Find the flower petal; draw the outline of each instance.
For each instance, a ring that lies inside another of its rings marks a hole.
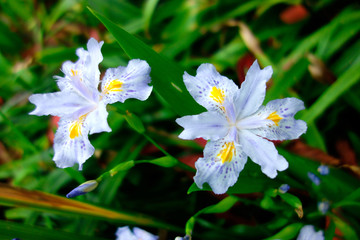
[[[302,101],[298,99],[294,98],[285,98],[271,101],[263,108],[256,114],[264,119],[262,127],[250,130],[254,133],[262,137],[266,138],[270,140],[286,140],[295,139],[299,138],[302,134],[306,132],[307,126],[305,122],[301,120],[295,120],[294,115],[300,110],[304,109],[304,105]]]
[[[84,85],[88,88],[93,89],[97,89],[99,81],[100,76],[100,72],[98,68],[99,63],[103,60],[101,49],[103,42],[97,42],[94,38],[90,38],[87,44],[88,52],[82,48],[77,49],[76,52],[79,58],[77,62],[66,61],[62,66],[62,71],[65,75],[65,77],[61,77],[57,76],[57,84],[61,90],[70,89],[78,87],[79,86],[74,86],[74,79],[78,79],[78,81],[82,81]]]
[[[266,82],[271,78],[273,71],[271,65],[261,70],[256,59],[248,71],[244,81],[241,86],[240,90],[236,92],[236,95],[234,100],[237,111],[237,119],[240,119],[249,116],[257,111],[262,104],[264,100],[266,91]]]
[[[278,153],[273,143],[263,138],[259,137],[247,130],[242,130],[239,135],[240,143],[243,148],[244,152],[250,157],[252,161],[260,165],[262,172],[271,178],[275,178],[277,174],[277,171],[282,171],[288,168],[288,162],[280,155]]]
[[[136,227],[134,227],[133,230],[134,234],[138,239],[145,240],[157,240],[159,237],[152,234],[140,228]]]
[[[310,225],[305,225],[300,231],[299,236],[298,234],[297,240],[325,240],[323,231],[319,230],[321,231],[316,232],[314,226]]]
[[[183,76],[186,87],[189,92],[196,101],[210,111],[217,111],[224,112],[224,108],[223,105],[226,100],[232,103],[234,94],[238,88],[235,83],[231,80],[225,77],[220,75],[212,64],[201,64],[197,70],[196,76],[194,77],[185,72]]]
[[[98,107],[87,115],[86,120],[85,120],[87,125],[89,126],[89,130],[90,134],[102,132],[111,132],[111,129],[108,124],[107,119],[108,113],[106,109],[106,105],[102,102],[99,102]]]
[[[95,107],[94,103],[88,101],[82,97],[77,94],[73,92],[65,91],[67,92],[59,92],[43,94],[34,94],[29,97],[30,102],[36,105],[36,109],[29,113],[38,116],[45,115],[50,115],[69,118],[68,117],[75,119],[86,113],[90,111]]]
[[[240,145],[235,142],[227,142],[224,138],[217,141],[211,141],[206,144],[204,151],[204,158],[199,158],[195,164],[197,171],[194,180],[197,186],[201,188],[206,181],[209,184],[215,194],[222,194],[226,192],[228,188],[234,185],[237,181],[238,177],[244,166],[247,160],[247,157],[244,153]]]
[[[179,138],[186,139],[193,139],[201,137],[207,140],[211,139],[212,140],[217,140],[223,137],[228,133],[229,129],[228,122],[224,116],[217,112],[204,112],[198,115],[186,116],[176,119],[177,123],[184,128],[183,132],[179,136]]]
[[[135,98],[141,100],[146,100],[149,96],[152,90],[152,86],[147,85],[151,82],[150,73],[151,68],[145,60],[134,59],[129,62],[127,67],[109,68],[106,72],[104,77],[102,81],[102,95],[106,104],[110,103],[110,104],[118,101],[123,102],[129,98]]]
[[[82,117],[75,121],[68,120],[61,118],[59,122],[59,127],[55,135],[54,144],[54,150],[55,154],[53,159],[56,163],[57,167],[62,168],[70,167],[77,163],[79,164],[79,170],[82,170],[82,165],[86,160],[92,156],[94,152],[94,148],[91,144],[88,139],[88,128]]]
[[[116,234],[117,237],[116,240],[138,240],[138,239],[133,233],[128,226],[124,226],[126,227],[121,227],[117,229]]]

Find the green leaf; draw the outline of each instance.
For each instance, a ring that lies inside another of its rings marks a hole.
[[[136,131],[141,134],[145,132],[145,128],[142,122],[139,117],[138,117],[133,113],[128,112],[130,111],[126,111],[126,114],[123,115],[125,119],[132,128]]]
[[[238,198],[233,196],[230,196],[222,200],[218,203],[214,205],[207,207],[199,211],[196,215],[196,216],[200,214],[207,213],[205,214],[218,213],[222,213],[227,211],[232,208],[235,203],[238,202]]]
[[[360,80],[360,60],[353,63],[350,68],[339,77],[336,82],[329,87],[305,113],[302,118],[305,122],[312,122],[324,112],[337,98],[343,94],[350,88]]]
[[[149,29],[151,19],[153,15],[155,9],[157,5],[159,0],[147,0],[145,3],[143,11],[144,27],[147,32]]]
[[[177,165],[178,164],[178,160],[171,156],[166,156],[152,160],[146,160],[147,163],[149,163],[164,167],[173,167]]]
[[[4,221],[0,220],[0,239],[13,239],[15,238],[23,240],[23,239],[30,240],[40,240],[38,239],[55,240],[73,239],[82,240],[106,240],[107,238],[94,237],[88,236],[80,235],[76,233],[70,233],[65,231],[61,231],[53,229],[51,229],[30,225],[21,224],[13,222],[8,221]]]
[[[237,197],[232,196],[228,196],[228,197],[222,200],[218,203],[214,205],[210,206],[207,207],[199,211],[187,221],[186,226],[186,231],[185,229],[186,234],[191,235],[196,221],[196,219],[200,214],[204,214],[221,213],[228,211],[229,209],[233,207],[233,205],[239,201]]]
[[[279,194],[280,198],[281,198],[292,207],[296,210],[295,211],[299,217],[300,218],[304,217],[303,216],[303,211],[302,204],[299,198],[289,193],[285,193],[281,194],[281,193]]]
[[[360,238],[358,238],[356,233],[352,227],[345,222],[339,218],[334,216],[333,218],[332,218],[336,226],[341,232],[346,240],[357,240]]]
[[[8,206],[20,206],[35,210],[42,211],[49,213],[50,212],[62,215],[77,217],[83,217],[96,219],[100,219],[116,223],[126,223],[138,225],[143,225],[171,229],[178,231],[180,230],[173,225],[156,220],[142,215],[120,211],[109,210],[104,208],[81,202],[38,191],[31,191],[18,188],[14,188],[4,184],[0,184],[0,204]]]
[[[281,231],[274,235],[268,238],[265,239],[267,240],[271,240],[276,239],[287,240],[294,239],[297,235],[303,225],[302,223],[293,223],[295,224],[291,224],[282,229]]]
[[[115,38],[119,44],[130,58],[139,58],[143,60],[146,60],[151,67],[151,71],[152,83],[156,92],[180,115],[197,114],[205,110],[199,105],[198,105],[188,92],[183,82],[182,77],[184,73],[184,70],[173,62],[157,53],[140,40],[127,32],[104,16],[89,8],[92,13],[98,18]]]
[[[114,176],[116,174],[121,171],[126,171],[133,167],[134,165],[135,167],[135,162],[132,160],[128,161],[127,161],[119,164],[115,167],[109,171],[110,176]]]

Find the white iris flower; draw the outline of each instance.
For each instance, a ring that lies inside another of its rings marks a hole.
[[[29,101],[36,105],[36,109],[29,114],[35,115],[51,115],[60,117],[59,127],[55,135],[54,144],[54,150],[55,154],[53,159],[58,167],[62,168],[71,167],[77,162],[81,171],[82,165],[94,152],[94,148],[88,140],[88,134],[111,131],[107,121],[108,114],[105,106],[118,101],[123,102],[129,98],[135,98],[141,100],[146,100],[149,96],[152,90],[152,86],[147,85],[151,80],[149,75],[150,68],[146,61],[136,59],[129,62],[127,67],[120,66],[116,68],[111,68],[106,71],[101,83],[101,91],[98,90],[100,77],[100,72],[97,65],[103,60],[101,49],[103,42],[98,42],[92,38],[87,43],[87,51],[82,48],[77,49],[76,53],[79,58],[75,63],[68,61],[63,64],[62,69],[64,77],[56,76],[57,84],[61,91],[53,93],[37,94],[30,96]]]
[[[209,141],[205,146],[203,158],[199,158],[195,164],[197,171],[194,181],[200,189],[206,181],[210,185],[214,193],[219,194],[225,193],[229,188],[235,184],[249,156],[253,161],[261,166],[262,172],[271,178],[276,177],[278,171],[286,170],[289,164],[277,151],[274,145],[270,140],[278,140],[295,139],[306,132],[307,127],[304,121],[294,119],[294,115],[300,110],[304,109],[304,105],[301,100],[294,98],[288,98],[270,101],[266,106],[262,105],[265,97],[266,87],[266,82],[270,79],[273,72],[271,66],[265,68],[261,70],[256,60],[249,70],[244,81],[239,89],[233,81],[219,74],[212,64],[202,64],[197,70],[197,75],[194,77],[184,72],[184,82],[188,90],[195,100],[208,110],[198,115],[185,116],[176,120],[185,130],[178,136],[183,139],[193,139],[201,137]]]

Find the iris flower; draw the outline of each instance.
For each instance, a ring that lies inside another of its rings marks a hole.
[[[118,228],[116,232],[116,236],[117,236],[116,240],[157,240],[159,237],[152,234],[142,229],[136,227],[135,226],[131,232],[130,228],[127,226],[119,228]]]
[[[122,102],[129,98],[135,98],[140,100],[144,100],[148,98],[152,90],[152,86],[147,86],[151,80],[149,75],[150,68],[146,61],[136,59],[130,61],[126,67],[109,68],[106,72],[100,84],[101,91],[99,92],[100,73],[98,65],[103,59],[101,52],[102,42],[98,42],[92,38],[87,43],[87,51],[82,48],[77,49],[76,53],[79,58],[75,63],[68,61],[62,65],[62,70],[64,77],[56,76],[57,84],[61,91],[53,93],[39,94],[33,94],[29,99],[30,102],[36,105],[36,109],[29,114],[35,115],[51,115],[60,117],[59,126],[56,132],[54,140],[54,157],[53,159],[58,167],[63,168],[70,167],[78,162],[80,171],[84,162],[93,155],[94,149],[88,138],[88,134],[92,134],[102,132],[110,132],[111,130],[107,122],[108,113],[105,106],[119,101]]]
[[[199,158],[195,164],[197,171],[194,181],[200,189],[206,181],[210,186],[215,194],[225,193],[229,188],[235,184],[246,162],[248,157],[261,166],[262,172],[271,178],[275,178],[278,171],[282,171],[288,168],[288,162],[277,151],[274,145],[270,140],[279,140],[296,139],[308,129],[304,121],[294,119],[294,115],[300,110],[304,109],[304,105],[301,100],[294,98],[287,98],[270,101],[266,106],[262,105],[265,97],[266,87],[266,82],[270,79],[273,72],[271,66],[261,69],[256,60],[247,73],[245,80],[239,89],[233,81],[219,74],[212,64],[202,64],[197,70],[197,75],[193,77],[185,72],[183,78],[187,89],[195,100],[201,105],[207,109],[207,111],[197,115],[181,117],[175,121],[184,128],[179,137],[185,139],[203,138],[210,141],[205,146],[203,158]]]

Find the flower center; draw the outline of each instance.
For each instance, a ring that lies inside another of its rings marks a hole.
[[[274,122],[276,126],[278,126],[281,119],[284,119],[278,115],[277,112],[278,111],[276,111],[272,113],[265,119],[268,119]]]
[[[210,97],[216,102],[220,104],[223,104],[225,97],[224,91],[214,86],[213,86],[210,92]]]
[[[83,114],[85,115],[80,116],[78,120],[75,121],[71,124],[69,129],[70,133],[69,135],[71,139],[73,139],[81,135],[81,128],[85,119],[87,115],[88,114]]]
[[[231,162],[231,161],[233,157],[236,153],[235,145],[234,142],[226,142],[222,147],[222,148],[217,156],[218,157],[221,159],[222,164],[224,164],[226,162]]]

